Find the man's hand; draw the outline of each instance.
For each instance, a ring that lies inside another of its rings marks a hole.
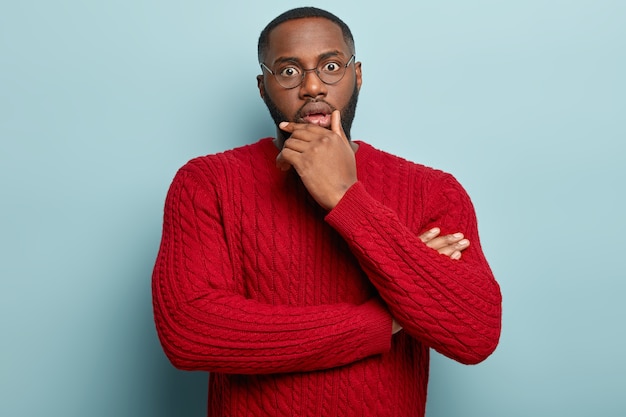
[[[456,233],[439,237],[441,230],[436,227],[420,235],[420,239],[429,247],[436,250],[441,254],[448,256],[452,259],[457,260],[461,259],[461,252],[469,247],[470,243],[469,240],[465,239],[463,233]]]
[[[356,164],[354,151],[341,126],[340,112],[336,109],[331,116],[331,126],[330,130],[314,124],[307,124],[284,122],[279,124],[280,129],[291,134],[290,138],[285,140],[283,148],[277,157],[276,162],[277,167],[285,171],[293,166],[312,197],[324,208],[328,210],[334,208],[349,188],[357,181]]]

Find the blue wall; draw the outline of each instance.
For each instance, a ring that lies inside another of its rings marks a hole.
[[[0,416],[199,416],[205,413],[206,375],[173,370],[160,350],[151,317],[150,274],[159,242],[163,199],[176,169],[193,156],[229,149],[274,132],[256,89],[256,37],[266,22],[295,3],[287,1],[259,2],[160,1],[50,2],[33,0],[0,4]],[[504,326],[500,347],[487,362],[469,368],[434,355],[427,415],[435,416],[622,416],[626,411],[625,308],[622,300],[626,289],[624,266],[626,150],[626,3],[618,0],[437,1],[391,1],[382,6],[354,1],[316,3],[344,17],[357,37],[357,58],[363,62],[364,84],[352,136],[413,160],[450,171],[467,187],[477,207],[484,248],[502,287],[504,298]]]

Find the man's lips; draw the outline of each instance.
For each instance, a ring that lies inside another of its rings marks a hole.
[[[306,115],[303,119],[305,123],[313,124],[328,128],[328,126],[329,128],[331,123],[331,119],[329,114],[324,114],[319,113],[315,114],[311,114],[307,116]]]
[[[333,110],[327,103],[321,102],[312,102],[304,105],[299,111],[296,118],[296,121],[318,125],[324,127],[329,128],[331,124],[331,114]]]

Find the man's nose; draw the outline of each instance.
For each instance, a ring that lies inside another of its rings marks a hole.
[[[300,92],[301,96],[308,97],[317,97],[321,95],[326,95],[327,91],[327,87],[325,83],[320,79],[317,73],[317,69],[308,69],[304,71],[304,77],[301,84],[300,88]]]

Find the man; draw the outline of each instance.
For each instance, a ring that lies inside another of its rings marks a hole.
[[[169,359],[180,369],[210,371],[209,416],[424,416],[430,347],[460,363],[475,364],[489,356],[499,342],[502,296],[481,250],[474,211],[468,196],[452,176],[379,151],[364,142],[350,140],[350,130],[362,81],[361,64],[355,60],[354,42],[348,27],[333,14],[314,8],[298,8],[282,14],[267,26],[259,38],[259,91],[277,125],[277,136],[243,147],[189,161],[176,175],[166,199],[162,241],[153,276],[154,314],[159,337]]]

